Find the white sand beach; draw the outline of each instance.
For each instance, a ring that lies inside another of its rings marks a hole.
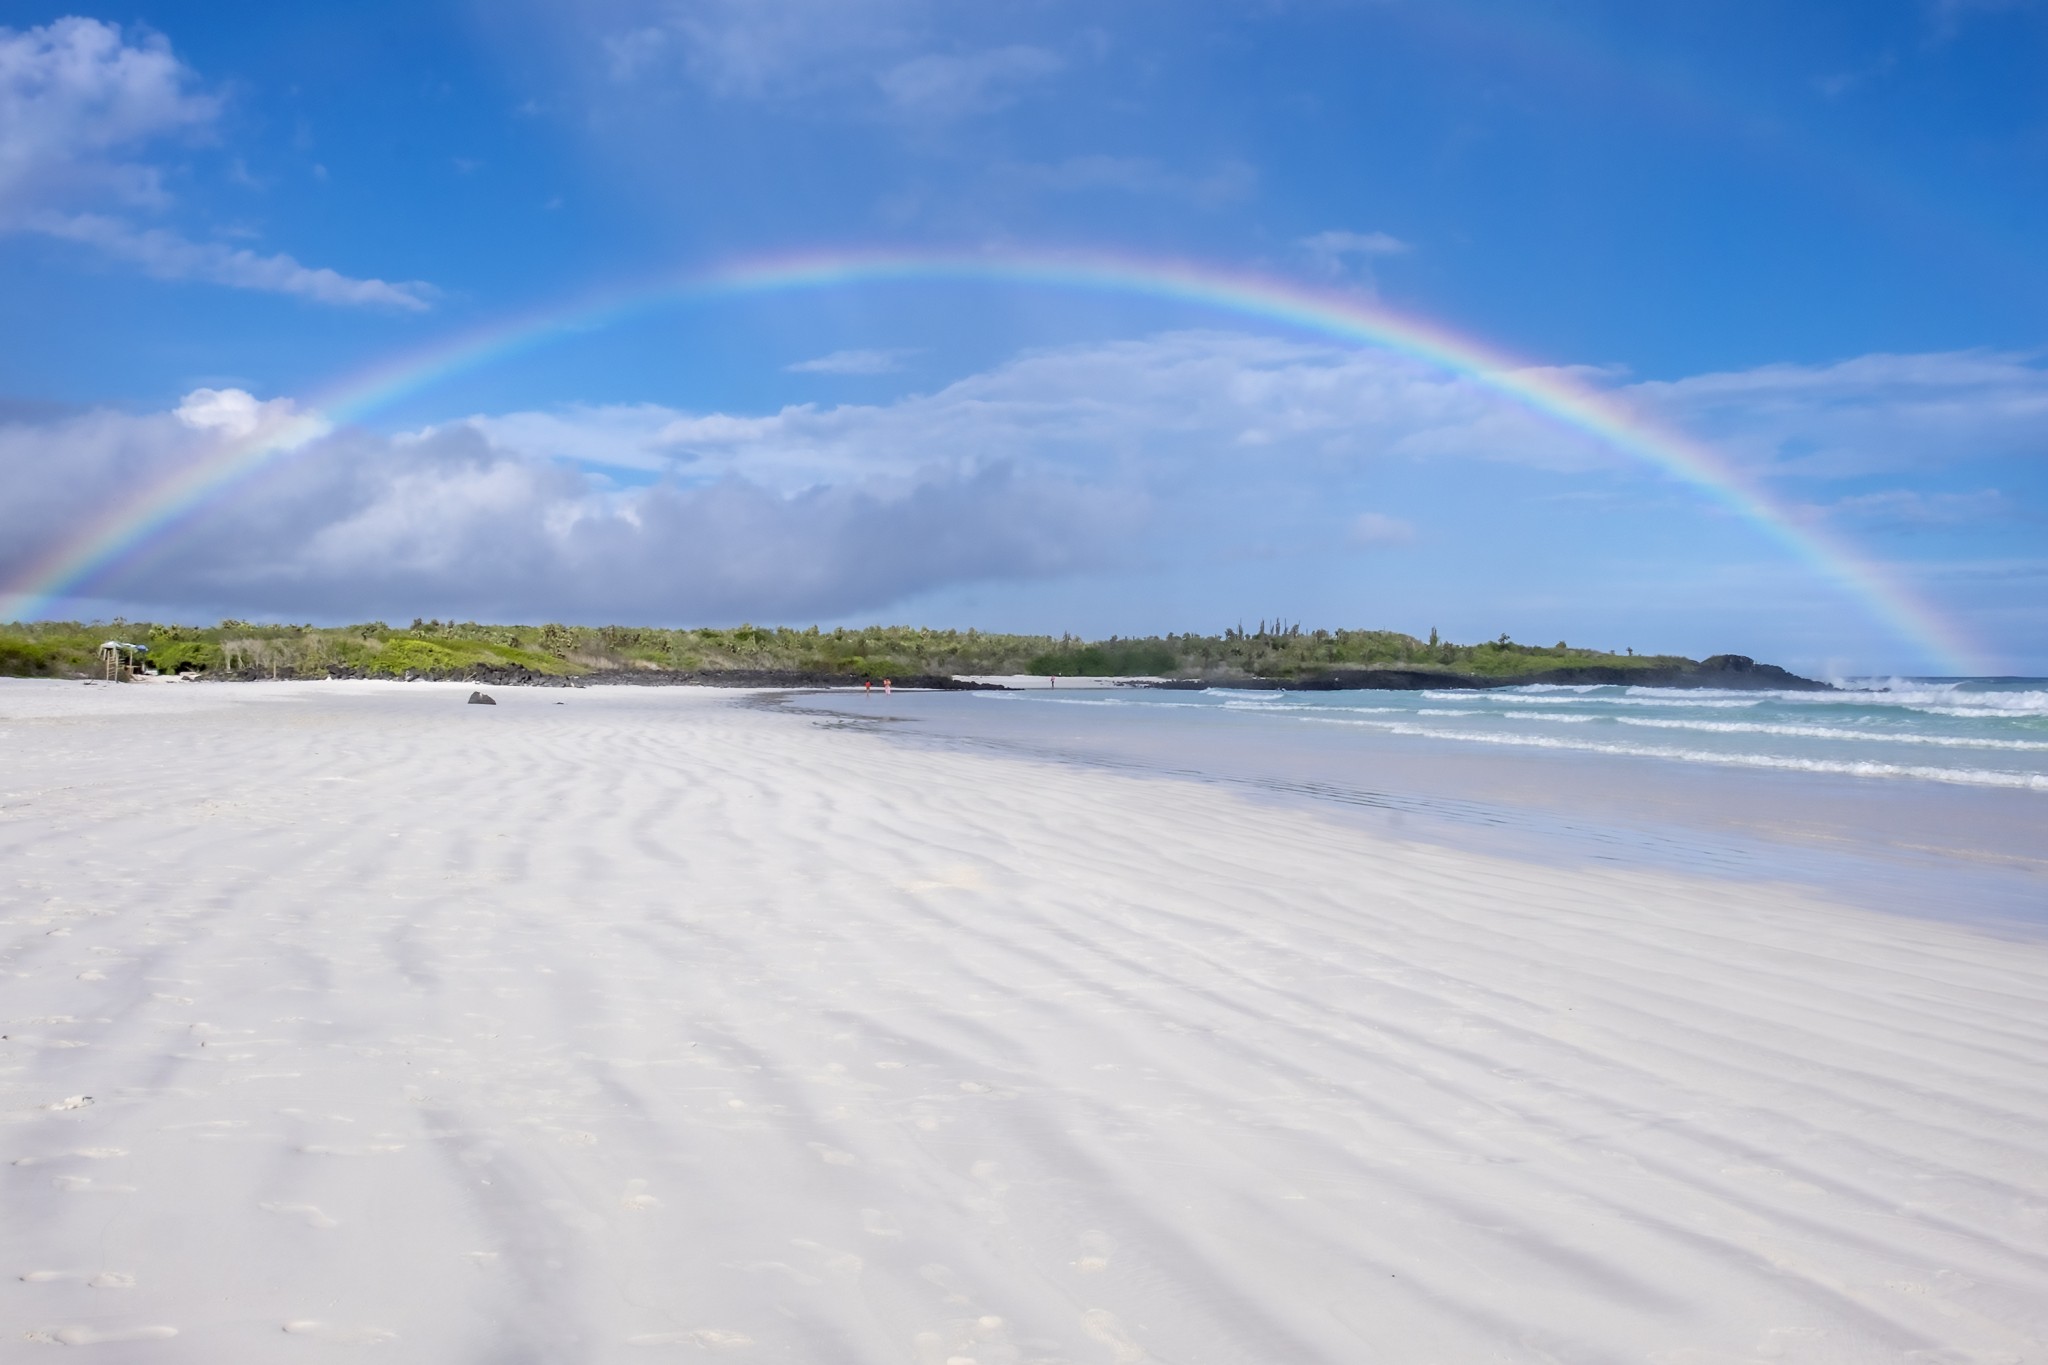
[[[0,1358],[180,1362],[392,1360],[492,1365],[716,1358],[770,1362],[1262,1362],[2048,1362],[2048,942],[1833,902],[1817,891],[1631,866],[1560,866],[1388,837],[1211,786],[914,746],[696,690],[498,690],[496,707],[464,706],[467,687],[389,684],[110,686],[6,682],[0,708]]]

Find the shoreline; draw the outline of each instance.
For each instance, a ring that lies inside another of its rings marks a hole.
[[[1274,726],[1262,715],[1083,701],[1071,706],[1025,704],[1020,696],[987,699],[769,692],[749,699],[749,705],[818,717],[826,724],[875,727],[892,742],[1219,786],[1254,800],[1314,811],[1389,838],[1420,838],[1461,851],[1513,848],[1516,856],[1554,865],[1637,864],[1746,882],[1782,881],[1835,892],[1868,907],[2048,936],[2048,859],[2039,847],[2040,789],[1863,776],[1823,770],[1682,762],[1659,756],[1462,742],[1347,725]]]

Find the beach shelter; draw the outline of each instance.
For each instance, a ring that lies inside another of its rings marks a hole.
[[[148,646],[114,640],[102,642],[99,652],[102,661],[104,678],[109,681],[133,681],[140,666],[142,655],[148,652]]]

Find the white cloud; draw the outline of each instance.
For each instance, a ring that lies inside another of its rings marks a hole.
[[[2048,454],[2048,370],[2037,355],[1986,351],[1910,354],[1874,354],[1825,365],[1769,365],[1741,372],[1707,374],[1674,381],[1648,381],[1628,386],[1623,393],[1672,425],[1709,440],[1717,450],[1758,471],[1826,478],[1930,467],[1977,459]]]
[[[901,62],[878,75],[877,85],[896,110],[910,115],[951,118],[989,112],[1011,105],[1027,88],[1060,73],[1067,63],[1057,53],[1039,46],[1015,44],[959,54],[926,53]]]
[[[163,228],[140,228],[122,220],[98,214],[38,214],[23,220],[22,226],[57,238],[89,244],[116,258],[139,266],[153,277],[169,280],[189,279],[233,287],[280,293],[334,305],[387,307],[408,311],[426,310],[436,291],[422,281],[397,283],[346,276],[330,269],[306,267],[287,254],[264,255],[218,243],[196,242]]]
[[[1417,532],[1410,523],[1383,513],[1368,511],[1355,516],[1350,524],[1349,533],[1352,543],[1362,548],[1377,548],[1410,544],[1417,540]]]
[[[1408,253],[1411,244],[1382,231],[1364,232],[1332,229],[1298,239],[1297,244],[1320,270],[1329,275],[1340,275],[1357,260]]]
[[[149,34],[129,44],[115,26],[84,18],[62,18],[44,27],[22,31],[0,28],[0,204],[18,211],[22,205],[58,202],[81,196],[112,197],[131,203],[160,203],[163,197],[156,169],[131,159],[136,148],[152,141],[207,131],[220,111],[218,98],[192,90],[193,78],[160,36]]]
[[[1899,528],[1925,528],[1976,525],[2011,514],[2014,509],[2013,500],[1998,489],[1983,489],[1966,492],[1889,489],[1843,497],[1819,512],[1865,525],[1878,525]]]
[[[260,432],[277,439],[281,448],[293,448],[328,434],[332,427],[323,416],[302,410],[289,397],[264,401],[239,388],[198,388],[187,394],[172,414],[188,428],[237,442]]]
[[[723,98],[780,101],[832,96],[842,103],[880,102],[898,116],[924,121],[953,119],[1000,110],[1067,67],[1069,58],[1053,48],[1028,42],[960,43],[947,40],[947,30],[958,30],[957,14],[929,0],[630,0],[618,25],[600,40],[605,73],[615,85],[653,84],[666,72],[680,70],[709,92]],[[1095,35],[1083,33],[1069,39],[1084,42]]]
[[[1405,502],[1468,537],[1533,524],[1521,502],[1490,523],[1478,508],[1498,488],[1598,489],[1622,515],[1683,504],[1661,478],[1631,484],[1627,459],[1533,416],[1476,383],[1389,354],[1230,333],[1193,332],[1032,352],[934,391],[880,404],[795,405],[767,413],[689,412],[650,403],[483,415],[393,438],[346,430],[312,442],[209,514],[167,554],[112,584],[130,601],[295,615],[627,616],[650,620],[824,617],[885,607],[911,593],[1166,562],[1242,558],[1263,547],[1422,545],[1421,554],[1443,552],[1446,532],[1420,541],[1411,523],[1351,501],[1364,476],[1402,464]],[[1967,355],[1869,358],[1826,368],[1777,367],[1620,390],[1678,420],[1700,403],[1728,441],[1768,450],[1794,431],[1889,431],[1892,462],[1948,460],[1988,406],[2016,419],[2048,399],[2048,374],[2022,359]],[[268,422],[311,424],[289,403],[221,388],[191,393],[174,414],[21,413],[0,422],[0,583],[113,506]],[[1874,533],[1911,518],[1970,527],[2026,513],[1993,495],[1817,489],[1810,503]],[[1473,479],[1470,461],[1516,463],[1512,477]],[[1881,377],[1911,374],[1916,383],[1895,391]],[[2039,416],[2026,428],[2039,458]]]
[[[263,424],[265,417],[264,406],[250,394],[240,389],[221,390],[201,388],[186,395],[173,414],[186,425],[196,430],[220,431],[232,439],[246,436]]]
[[[900,371],[903,359],[914,352],[903,348],[886,349],[846,349],[786,366],[785,371],[793,373],[815,373],[849,376],[872,376]]]
[[[1367,294],[1377,293],[1378,283],[1375,262],[1412,251],[1410,244],[1386,232],[1331,229],[1298,239],[1295,245],[1315,271],[1333,281],[1339,281]]]
[[[329,269],[307,267],[285,254],[265,255],[190,238],[169,228],[140,226],[132,214],[169,207],[160,169],[141,157],[152,144],[210,136],[221,108],[218,97],[194,90],[195,78],[159,35],[145,34],[131,42],[115,26],[85,18],[66,18],[26,32],[0,28],[0,231],[33,232],[85,244],[164,279],[187,279],[287,294],[331,304],[422,309],[432,293],[423,284],[352,278]]]
[[[609,74],[615,81],[633,83],[676,64],[715,95],[739,98],[785,98],[850,83],[899,57],[923,27],[924,0],[688,0],[684,3],[633,4],[634,20],[602,40]]]
[[[667,473],[677,465],[663,433],[680,415],[673,409],[653,404],[625,405],[573,405],[554,411],[472,416],[461,423],[483,435],[493,447],[529,460],[564,460],[583,465],[643,473]],[[414,439],[434,439],[448,428],[434,427]]]
[[[599,465],[664,472],[693,482],[739,474],[786,492],[851,479],[900,478],[937,461],[952,466],[1005,461],[1024,467],[1057,466],[1103,478],[1130,469],[1258,480],[1282,460],[1340,470],[1377,458],[1495,458],[1560,470],[1607,466],[1619,459],[1580,433],[1561,431],[1468,378],[1436,371],[1387,353],[1222,332],[1186,332],[1032,352],[937,390],[884,404],[794,405],[770,414],[684,413],[653,405],[568,409],[561,413],[472,418],[469,423],[500,446],[540,459],[567,455]]]
[[[487,616],[623,616],[664,620],[830,613],[883,603],[933,583],[1032,578],[1100,562],[1127,510],[1116,492],[1000,465],[929,469],[899,481],[857,480],[784,494],[737,475],[690,486],[667,481],[622,491],[595,489],[575,468],[503,452],[466,424],[401,440],[343,431],[278,462],[238,498],[221,504],[117,584],[128,599],[144,605],[350,616],[438,611]],[[153,486],[234,437],[240,404],[215,397],[187,404],[213,424],[100,412],[51,422],[0,427],[0,582],[136,489]]]

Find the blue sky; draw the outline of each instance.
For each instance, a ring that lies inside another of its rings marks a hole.
[[[0,34],[0,583],[18,584],[81,528],[275,413],[304,410],[342,376],[494,321],[763,253],[845,249],[1112,252],[1257,273],[1402,310],[1589,385],[1718,451],[1805,526],[1848,545],[1974,642],[1981,666],[2048,674],[2048,5],[1987,0],[1668,4],[1418,1],[945,5],[908,0],[612,0],[576,5],[9,5]],[[1095,633],[1214,629],[1263,617],[1690,652],[1738,650],[1816,670],[1936,668],[1924,645],[1700,490],[1400,356],[1157,299],[930,281],[700,300],[557,337],[343,422],[76,586],[58,616],[896,621]]]

